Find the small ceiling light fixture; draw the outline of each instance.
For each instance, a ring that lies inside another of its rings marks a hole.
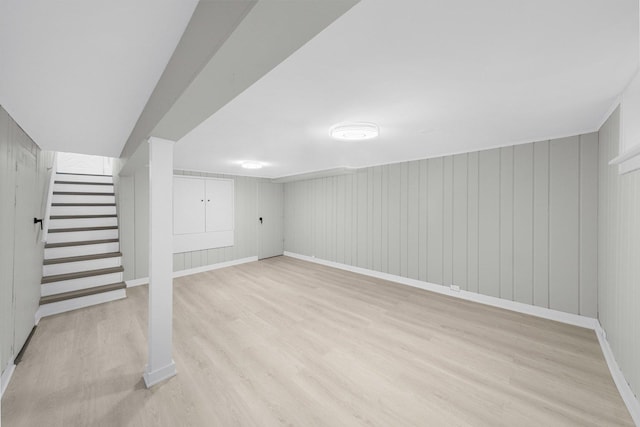
[[[336,125],[331,129],[330,134],[333,138],[343,140],[363,140],[375,138],[379,135],[379,130],[377,125],[372,123],[364,123],[349,123]]]
[[[253,161],[245,161],[241,163],[241,166],[246,169],[261,169],[263,166],[263,164],[259,162]]]

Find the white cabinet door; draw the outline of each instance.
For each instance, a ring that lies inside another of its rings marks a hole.
[[[205,181],[197,179],[174,177],[173,202],[174,228],[174,234],[180,234],[201,233],[205,232]]]
[[[234,184],[232,180],[206,180],[206,232],[226,231],[234,229]]]

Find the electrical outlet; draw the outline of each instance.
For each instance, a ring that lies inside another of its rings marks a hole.
[[[451,285],[450,287],[452,291],[458,292],[460,291],[460,287],[457,285]]]

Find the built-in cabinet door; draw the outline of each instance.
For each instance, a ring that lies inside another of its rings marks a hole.
[[[233,230],[234,226],[234,188],[233,181],[229,180],[206,180],[206,232]]]
[[[203,233],[205,229],[205,181],[196,179],[175,177],[174,181],[173,202],[174,224],[174,234],[180,234]]]

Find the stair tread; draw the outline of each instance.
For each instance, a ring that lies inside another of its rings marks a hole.
[[[89,214],[90,215],[54,215],[50,216],[50,220],[65,219],[74,219],[95,218],[117,218],[117,214],[97,214],[93,215]]]
[[[112,186],[115,184],[111,183],[96,182],[86,181],[60,181],[56,180],[55,182],[54,180],[54,184],[77,185],[101,185]]]
[[[41,283],[44,284],[66,280],[69,280],[82,278],[102,275],[123,272],[124,270],[122,266],[117,267],[113,267],[87,271],[70,273],[61,274],[48,276],[43,276]]]
[[[40,305],[42,305],[61,301],[97,294],[126,288],[126,284],[123,282],[118,282],[116,283],[89,288],[62,293],[46,296],[40,298]]]
[[[115,203],[52,203],[51,207],[52,206],[116,206]]]
[[[94,227],[85,227],[65,228],[49,229],[48,233],[53,233],[74,232],[94,231],[107,230],[111,230],[118,229],[118,226],[98,226]]]
[[[107,177],[111,177],[114,175],[96,174],[92,174],[74,173],[56,172],[57,175],[68,175],[87,176],[94,176]]]
[[[45,249],[50,248],[77,246],[97,244],[108,243],[118,243],[120,239],[103,239],[99,240],[94,240],[82,241],[70,242],[52,243],[48,243],[45,245]]]
[[[75,262],[94,260],[118,257],[122,256],[122,252],[111,252],[99,254],[78,256],[70,257],[58,258],[46,259],[43,261],[43,265],[50,265]]]
[[[89,192],[81,192],[59,191],[55,191],[54,190],[53,195],[64,195],[85,196],[115,196],[115,193]]]

